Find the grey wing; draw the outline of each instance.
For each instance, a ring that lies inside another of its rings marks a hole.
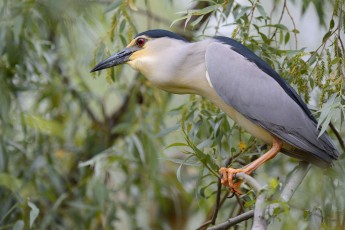
[[[291,145],[301,149],[304,154],[309,154],[311,158],[316,158],[330,165],[332,159],[337,159],[338,153],[332,142],[326,133],[318,138],[319,133],[316,124],[296,102],[288,95],[277,81],[258,67],[255,63],[248,61],[245,57],[231,49],[229,45],[216,42],[210,44],[206,51],[206,67],[212,85],[217,93],[223,101],[234,108],[252,122],[262,127],[274,135],[283,140]]]

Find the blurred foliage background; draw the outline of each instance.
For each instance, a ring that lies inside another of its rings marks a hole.
[[[137,32],[153,28],[164,28],[172,30],[194,40],[218,34],[235,38],[250,48],[276,69],[282,76],[294,86],[314,112],[324,130],[331,125],[329,132],[343,154],[345,129],[344,52],[345,0],[305,0],[301,1],[275,0],[259,1],[203,0],[189,1],[80,0],[0,0],[0,229],[195,229],[212,216],[217,192],[217,170],[226,161],[235,167],[248,162],[266,150],[267,146],[250,136],[211,104],[198,96],[172,95],[151,87],[144,77],[125,66],[114,68],[92,76],[89,71],[95,64],[125,46]],[[316,229],[345,229],[345,200],[344,153],[332,169],[324,170],[313,167],[290,203],[276,213],[270,226],[271,229]],[[257,171],[255,177],[263,184],[268,184],[273,192],[279,190],[287,174],[293,169],[297,161],[282,154]],[[227,190],[223,190],[217,223],[252,208],[256,198],[249,189],[244,188],[245,195],[227,199]],[[301,18],[309,11],[316,12],[312,23],[320,28],[318,45],[310,47],[299,38],[309,31],[299,31]],[[237,229],[250,228],[250,220],[237,225]]]

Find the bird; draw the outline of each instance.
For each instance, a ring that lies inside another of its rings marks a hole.
[[[218,107],[250,134],[271,146],[269,150],[258,158],[242,168],[233,168],[221,167],[219,171],[222,185],[228,187],[233,192],[241,194],[239,188],[242,181],[234,182],[235,175],[241,172],[250,174],[267,161],[273,158],[280,152],[297,159],[311,163],[322,168],[330,167],[339,155],[339,151],[326,131],[320,135],[321,128],[317,126],[317,121],[296,91],[267,63],[248,48],[232,38],[221,36],[210,37],[200,41],[191,42],[182,36],[170,31],[161,29],[154,29],[137,34],[131,42],[121,51],[98,63],[90,72],[93,72],[123,64],[127,64],[144,75],[155,87],[176,94],[196,94],[208,99]]]

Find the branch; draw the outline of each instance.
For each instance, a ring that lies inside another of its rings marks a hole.
[[[263,188],[255,179],[250,176],[243,173],[239,173],[235,176],[245,181],[255,191],[259,191],[259,195],[256,200],[255,206],[255,210],[251,210],[235,217],[231,218],[224,222],[212,227],[208,228],[210,230],[216,230],[225,229],[235,225],[250,218],[254,217],[253,225],[252,229],[258,230],[265,229],[269,223],[269,219],[265,217],[266,215],[271,216],[275,208],[279,207],[279,204],[275,203],[267,206],[265,201],[267,200],[267,194]],[[286,182],[281,192],[281,202],[287,202],[290,200],[294,193],[305,177],[310,168],[310,164],[306,162],[300,162],[295,168],[287,177]]]
[[[310,168],[311,164],[303,161],[299,163],[299,165],[295,167],[295,169],[289,174],[287,179],[282,191],[281,195],[283,203],[284,202],[288,202],[291,198],[296,190],[303,180],[307,174]]]
[[[248,219],[252,218],[254,214],[254,210],[250,210],[250,211],[243,213],[235,217],[231,218],[224,222],[215,226],[208,228],[208,230],[213,230],[224,229],[228,228]],[[235,178],[241,179],[244,183],[246,183],[253,189],[255,193],[259,193],[263,188],[253,177],[244,173],[237,173],[235,176]]]
[[[231,218],[224,222],[215,226],[208,228],[208,230],[215,230],[226,229],[239,223],[248,219],[252,218],[254,215],[254,210],[250,210],[250,211],[243,213],[235,217]]]
[[[288,202],[291,198],[296,190],[303,180],[307,174],[310,168],[310,163],[305,162],[301,162],[288,176],[285,184],[282,190],[281,195],[281,202]],[[254,218],[253,225],[252,229],[257,230],[262,230],[266,229],[270,219],[265,217],[267,216],[265,215],[272,216],[274,209],[279,207],[279,203],[276,203],[266,206],[265,201],[268,199],[267,194],[264,190],[257,198],[255,206]]]
[[[263,188],[263,186],[262,186],[251,176],[247,174],[243,173],[238,173],[235,175],[235,179],[236,178],[243,180],[243,182],[247,183],[254,191],[255,193],[259,193]]]
[[[58,63],[56,61],[55,66],[59,74],[62,76],[62,81],[63,83],[70,92],[72,96],[76,98],[79,102],[81,106],[81,108],[85,110],[87,114],[92,121],[93,122],[99,125],[101,125],[101,121],[99,121],[87,102],[85,100],[80,93],[80,92],[73,87],[72,86],[69,79],[71,78],[63,74],[63,72]],[[85,84],[82,85],[85,87]]]
[[[297,35],[296,33],[297,29],[294,19],[290,12],[288,7],[286,3],[285,5],[286,10],[288,14],[288,16],[289,16],[294,28],[294,32],[295,44],[296,49],[298,48],[298,44]]]
[[[277,23],[277,24],[281,24],[281,22],[283,18],[285,10],[286,4],[286,0],[284,0],[283,7],[280,17]],[[278,27],[275,27],[275,29],[270,39],[271,40],[275,37],[278,30]]]
[[[255,204],[254,214],[254,218],[252,230],[264,230],[267,228],[268,222],[265,218],[265,213],[266,207],[265,202],[267,199],[267,194],[265,191],[261,191],[263,192],[257,197]]]
[[[216,221],[218,213],[218,212],[220,208],[228,197],[229,193],[229,191],[224,195],[222,199],[221,198],[220,199],[221,195],[222,186],[220,176],[218,179],[217,187],[217,191],[215,207],[213,209],[212,217],[209,217],[207,221],[204,222],[201,226],[197,228],[197,230],[201,230],[206,229],[207,226],[211,224],[214,225]],[[240,152],[232,156],[228,157],[224,164],[224,167],[227,167],[233,160],[235,158],[242,153]],[[237,199],[237,196],[236,197]]]
[[[217,191],[215,207],[214,207],[211,219],[210,219],[204,223],[199,227],[198,226],[197,230],[201,230],[205,228],[210,224],[214,225],[217,217],[220,206],[224,203],[225,200],[228,195],[228,192],[221,200],[221,186],[222,188],[221,180],[222,179],[218,178],[217,187]]]

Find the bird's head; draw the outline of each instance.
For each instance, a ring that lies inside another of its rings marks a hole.
[[[154,85],[163,90],[178,94],[193,93],[203,94],[200,89],[208,87],[205,76],[206,71],[205,62],[205,50],[208,43],[191,43],[181,36],[172,32],[158,29],[159,30],[150,30],[140,33],[121,51],[113,55],[96,65],[90,72],[93,72],[112,67],[125,63],[130,65],[134,69],[139,71]]]
[[[155,73],[157,69],[164,71],[164,63],[167,63],[165,67],[172,67],[175,65],[170,60],[179,60],[179,58],[173,56],[179,54],[178,50],[184,45],[189,43],[186,39],[179,35],[169,31],[156,29],[158,30],[150,30],[140,33],[121,51],[98,63],[90,72],[93,72],[112,67],[122,64],[127,63],[133,68],[140,71],[145,75],[149,76]]]

